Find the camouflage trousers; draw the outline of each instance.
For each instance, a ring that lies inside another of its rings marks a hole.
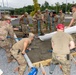
[[[24,75],[24,73],[26,66],[26,62],[24,57],[21,53],[21,52],[18,51],[20,50],[10,49],[11,53],[16,60],[17,60],[19,67],[19,71],[18,72],[19,74],[17,75]]]
[[[34,21],[33,24],[35,34],[36,33],[38,33],[38,30],[37,21]]]
[[[23,24],[21,25],[23,34],[29,34],[29,27],[25,24]]]
[[[47,22],[45,23],[46,27],[46,32],[51,32],[51,23],[48,22],[47,24]]]
[[[40,31],[40,32],[44,33],[44,24],[41,20],[39,24],[38,25],[38,21],[35,21],[33,22],[34,26],[34,30],[37,34],[38,32],[38,28]]]
[[[52,63],[55,64],[59,64],[63,67],[61,69],[63,73],[63,75],[70,75],[70,68],[71,70],[70,62],[70,57],[68,61],[67,59],[67,55],[63,55],[54,53],[52,55]]]
[[[9,62],[11,62],[13,58],[12,57],[10,50],[10,44],[8,40],[6,39],[7,40],[3,40],[1,41],[0,39],[0,48],[1,46],[4,50],[5,49],[8,61]]]

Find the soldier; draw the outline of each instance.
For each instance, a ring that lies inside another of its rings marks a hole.
[[[29,32],[28,27],[29,23],[28,14],[26,11],[23,16],[22,14],[22,17],[20,18],[21,28],[22,26],[22,31],[25,36],[27,36]]]
[[[29,44],[31,44],[32,40],[34,39],[34,34],[33,33],[29,33],[29,37],[28,38],[24,38],[16,43],[12,46],[11,50],[10,50],[13,56],[17,61],[19,65],[19,67],[18,67],[18,72],[20,73],[18,75],[23,75],[26,67],[26,60],[25,59],[24,56],[23,56],[25,54],[25,51],[29,45]],[[23,55],[22,55],[23,54]]]
[[[50,16],[48,9],[46,9],[44,15],[44,21],[46,25],[46,30],[48,33],[51,29],[51,25]]]
[[[75,46],[72,36],[71,38],[71,35],[70,35],[66,33],[64,33],[64,25],[63,24],[59,24],[55,27],[57,28],[57,33],[53,35],[51,40],[52,44],[53,51],[52,56],[52,65],[50,66],[53,66],[49,69],[51,69],[50,72],[52,75],[53,71],[52,73],[53,69],[53,67],[54,69],[56,64],[59,64],[63,67],[61,68],[63,72],[63,75],[70,75],[70,63],[71,65],[70,60],[70,50],[76,47]]]
[[[1,15],[1,11],[0,13],[0,21],[2,17]]]
[[[70,28],[72,25],[76,25],[76,4],[72,6],[73,17],[69,25]]]
[[[56,26],[58,23],[58,16],[55,11],[54,13],[53,11],[52,22],[52,28],[54,32],[56,30]]]
[[[73,17],[68,27],[72,27],[70,26],[76,25],[76,4],[72,6]],[[72,35],[74,39],[76,45],[76,33],[73,33]]]
[[[50,12],[50,26],[51,24],[50,28],[52,32],[53,31],[52,27],[53,25],[52,21],[53,23],[53,12]]]
[[[35,13],[35,16],[34,14],[33,18],[34,30],[37,34],[38,33],[38,29],[37,22],[37,13]]]
[[[62,11],[62,10],[59,11],[60,15],[60,23],[63,24],[64,24],[65,20],[65,15]]]
[[[37,12],[36,20],[37,19],[38,32],[39,35],[43,35],[43,24],[42,15],[39,9]]]
[[[0,21],[0,47],[4,48],[6,51],[8,62],[8,63],[12,61],[12,59],[10,51],[10,44],[7,38],[8,35],[10,35],[11,39],[14,39],[14,32],[11,24],[7,23],[10,22],[7,20],[11,18],[5,16],[4,19],[6,20]]]
[[[1,21],[4,20],[4,16],[5,16],[3,12],[0,12],[0,19]]]

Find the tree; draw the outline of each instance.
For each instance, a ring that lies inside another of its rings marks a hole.
[[[19,14],[19,15],[24,13],[25,12],[31,13],[32,17],[38,10],[42,9],[40,10],[43,11],[47,8],[51,10],[56,10],[57,14],[61,8],[65,14],[66,10],[66,3],[62,2],[61,6],[58,1],[56,4],[55,2],[55,7],[52,3],[52,5],[49,5],[49,4],[46,0],[43,5],[38,4],[38,0],[33,0],[34,5],[29,5],[22,8],[15,9],[14,12],[15,14]],[[70,3],[67,4],[67,12],[70,12],[71,10],[71,6],[75,3],[73,2],[72,4]]]
[[[34,6],[34,11],[31,12],[32,17],[39,9],[40,11],[40,7],[38,3],[38,0],[33,0]]]
[[[58,13],[60,9],[60,5],[58,1],[56,4],[55,2],[56,8],[56,13]]]
[[[49,7],[49,3],[46,1],[45,0],[44,7],[48,8]]]

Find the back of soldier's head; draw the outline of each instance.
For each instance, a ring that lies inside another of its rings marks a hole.
[[[33,33],[29,33],[29,38],[34,38],[35,35]]]

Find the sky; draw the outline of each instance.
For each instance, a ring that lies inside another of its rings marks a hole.
[[[4,1],[4,5],[10,7],[16,8],[20,8],[28,5],[33,5],[33,1],[31,0],[0,0],[0,6],[3,6],[2,1]],[[66,3],[66,0],[39,0],[38,1],[39,4],[44,4],[45,1],[46,1],[51,5],[52,4],[56,4],[54,3],[59,2],[61,5],[62,2]],[[73,3],[73,1],[76,3],[76,0],[71,0],[67,0],[68,3]]]

